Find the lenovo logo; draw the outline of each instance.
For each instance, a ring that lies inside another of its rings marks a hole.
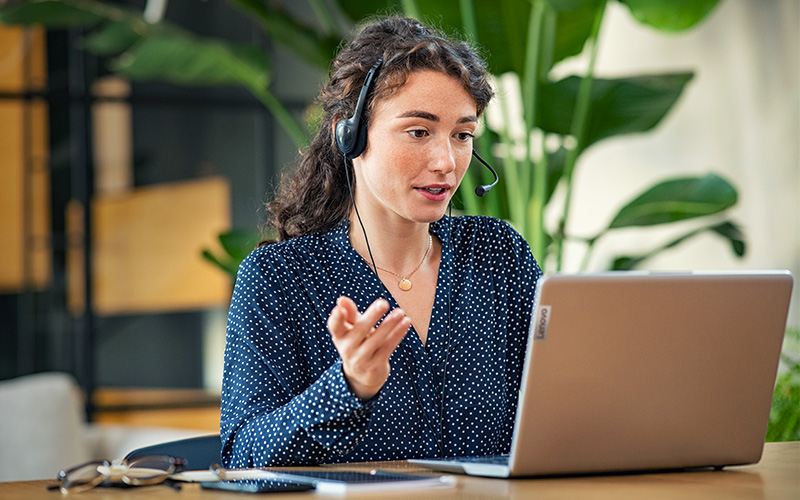
[[[545,341],[547,337],[547,333],[551,314],[551,306],[540,306],[537,310],[537,314],[533,324],[534,333],[533,337],[534,341]]]

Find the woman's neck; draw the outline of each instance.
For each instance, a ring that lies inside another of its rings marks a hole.
[[[380,268],[384,268],[401,275],[410,272],[424,260],[431,242],[428,223],[417,223],[406,221],[391,223],[384,221],[378,222],[366,219],[362,214],[362,219],[369,242],[369,249],[365,240],[364,233],[354,212],[350,218],[349,237],[351,244],[372,268],[369,250],[370,250],[374,259],[374,264]]]

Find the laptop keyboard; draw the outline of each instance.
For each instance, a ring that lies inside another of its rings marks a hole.
[[[448,459],[448,461],[453,461],[471,463],[479,463],[497,465],[508,465],[509,461],[509,455],[487,455],[485,456],[479,456],[459,457],[451,459]]]
[[[351,484],[368,483],[375,483],[420,480],[423,479],[431,479],[427,476],[413,475],[402,473],[396,473],[381,471],[368,472],[352,471],[334,471],[322,470],[304,471],[285,471],[285,473],[290,475],[307,477],[313,480],[340,482]]]

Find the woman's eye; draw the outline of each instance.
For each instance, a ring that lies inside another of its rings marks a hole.
[[[473,138],[473,134],[466,132],[462,132],[457,134],[457,138],[462,141],[467,141]]]
[[[427,131],[423,129],[414,129],[416,130],[411,130],[408,132],[412,137],[417,138],[422,138],[428,135]]]

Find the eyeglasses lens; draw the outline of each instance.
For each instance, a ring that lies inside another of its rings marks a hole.
[[[60,489],[63,493],[70,493],[88,490],[102,482],[105,476],[100,472],[99,468],[107,465],[107,462],[91,462],[60,473],[58,478],[61,480]]]
[[[142,457],[129,462],[127,470],[122,477],[124,482],[131,485],[142,485],[155,484],[166,480],[172,473],[176,471],[176,465],[173,457],[163,456],[153,456],[151,457]]]

